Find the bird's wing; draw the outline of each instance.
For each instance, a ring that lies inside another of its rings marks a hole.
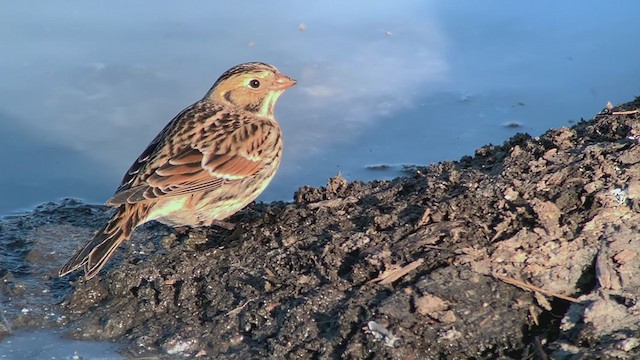
[[[146,167],[144,179],[136,184],[120,191],[107,201],[107,205],[116,206],[126,203],[135,203],[141,201],[216,189],[228,182],[238,181],[254,175],[272,160],[275,149],[270,148],[279,141],[280,134],[279,128],[268,122],[250,123],[236,127],[218,127],[207,132],[196,133],[195,138],[170,157],[163,158]]]
[[[157,152],[160,152],[163,147],[164,141],[175,128],[189,118],[193,118],[195,113],[207,111],[198,102],[186,108],[173,118],[148,145],[147,147],[133,163],[127,171],[114,195],[135,187],[140,184],[140,180],[144,178],[146,169],[153,161]],[[214,115],[218,109],[209,109],[208,115]]]

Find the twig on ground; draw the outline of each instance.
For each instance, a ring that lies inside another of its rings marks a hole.
[[[391,284],[407,274],[421,265],[424,261],[424,259],[419,259],[401,267],[394,267],[386,270],[380,274],[377,278],[370,280],[367,284],[378,282],[383,285]]]
[[[239,314],[242,309],[249,303],[255,300],[256,299],[250,299],[246,301],[245,300],[244,304],[240,305],[237,307],[231,310],[226,313],[227,316],[231,316]]]
[[[613,115],[628,115],[633,114],[640,113],[640,109],[634,109],[636,110],[624,111],[620,111],[612,112]]]
[[[532,291],[540,293],[562,299],[568,301],[576,303],[580,302],[579,300],[573,297],[561,294],[538,287],[520,280],[519,280],[502,275],[493,272],[492,276],[508,284],[514,285],[519,287],[525,290]]]
[[[430,208],[426,208],[417,225],[417,228],[419,228],[428,223],[429,221],[430,223],[430,218],[431,212],[432,212]]]

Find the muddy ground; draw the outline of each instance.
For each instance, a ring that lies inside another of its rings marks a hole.
[[[292,203],[255,204],[232,218],[236,229],[171,229],[156,223],[140,227],[99,276],[85,283],[79,274],[61,279],[55,277],[56,270],[106,219],[108,209],[71,200],[39,206],[33,213],[10,217],[0,221],[0,300],[4,310],[0,334],[14,328],[46,325],[66,328],[74,338],[120,340],[127,356],[191,357],[245,359],[263,358],[428,359],[541,359],[640,358],[640,143],[640,114],[617,114],[613,112],[640,108],[639,99],[567,128],[554,129],[536,139],[520,133],[500,146],[489,145],[477,150],[475,155],[418,169],[410,176],[387,181],[349,183],[337,175],[323,188],[301,187]]]

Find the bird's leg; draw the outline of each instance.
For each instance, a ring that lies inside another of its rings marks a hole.
[[[211,224],[212,226],[214,225],[225,229],[230,231],[234,230],[236,225],[230,222],[225,221],[221,220],[212,220]]]

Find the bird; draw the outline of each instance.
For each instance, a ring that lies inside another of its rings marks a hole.
[[[257,198],[267,187],[279,167],[283,146],[281,129],[274,115],[275,104],[284,91],[296,84],[296,80],[283,74],[274,66],[260,62],[248,62],[232,67],[221,75],[202,99],[185,108],[166,125],[128,169],[114,195],[105,203],[116,210],[105,226],[60,269],[58,275],[62,277],[83,267],[86,280],[93,278],[100,271],[122,242],[128,239],[136,227],[153,220],[175,227],[204,227],[223,223],[225,219],[242,209]]]

